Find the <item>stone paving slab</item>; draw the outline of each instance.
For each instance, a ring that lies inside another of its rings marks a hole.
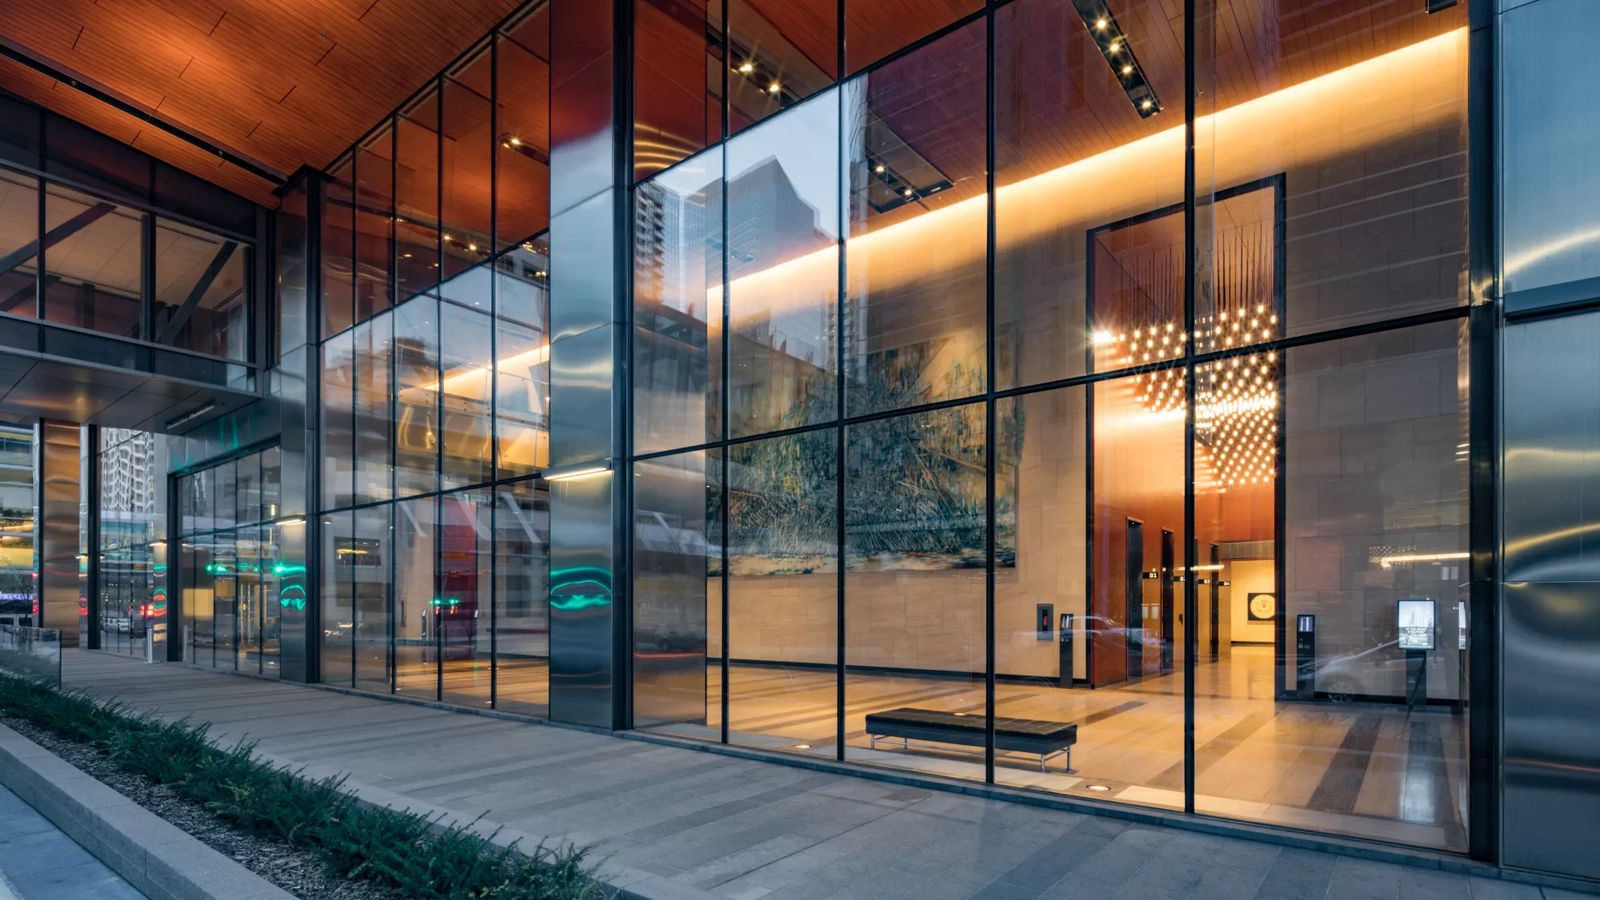
[[[529,845],[565,840],[593,848],[607,882],[646,897],[762,900],[788,898],[1100,898],[1257,898],[1547,900],[1578,895],[1478,874],[1406,865],[746,759],[578,730],[492,718],[295,685],[219,674],[172,664],[151,666],[106,654],[69,650],[63,667],[66,684],[167,717],[209,722],[222,741],[251,740],[272,761],[303,768],[309,776],[347,774],[347,786],[368,801],[471,820]]]

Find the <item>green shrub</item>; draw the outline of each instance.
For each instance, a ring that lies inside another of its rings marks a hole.
[[[313,781],[300,772],[268,764],[255,757],[254,744],[242,742],[225,750],[208,741],[206,726],[133,715],[123,704],[98,702],[79,692],[65,692],[15,677],[0,675],[0,709],[69,740],[93,745],[121,769],[170,786],[182,796],[202,804],[232,826],[315,853],[337,876],[370,880],[422,900],[550,900],[604,896],[583,848],[537,846],[531,853],[497,845],[470,826],[444,825],[439,818],[359,804],[337,776]]]

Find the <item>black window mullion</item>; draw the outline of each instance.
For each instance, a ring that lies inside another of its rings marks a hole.
[[[994,391],[996,376],[995,272],[996,236],[995,177],[996,150],[995,51],[994,14],[991,7],[985,21],[985,71],[986,241],[985,264],[986,335],[985,348],[985,477],[986,481],[985,516],[985,714],[984,781],[991,784],[995,782],[996,678],[996,623],[995,600],[996,529],[996,402]]]

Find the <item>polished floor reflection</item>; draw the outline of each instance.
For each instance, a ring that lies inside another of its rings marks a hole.
[[[1464,715],[1439,708],[1411,710],[1388,704],[1274,702],[1271,647],[1243,644],[1196,669],[1196,810],[1201,813],[1404,843],[1456,849],[1464,845],[1465,772],[1454,748],[1463,744]],[[1036,754],[1002,753],[997,758],[996,781],[1001,784],[1173,809],[1183,808],[1182,722],[1184,697],[1180,672],[1104,689],[1062,688],[1046,683],[999,683],[996,687],[997,710],[1003,716],[1078,723],[1070,774],[1058,756],[1041,772]],[[964,748],[879,742],[874,750],[864,726],[868,713],[908,706],[982,715],[982,692],[963,679],[852,673],[845,725],[848,761],[970,779],[982,777],[982,758]],[[832,670],[771,666],[734,666],[741,728],[729,736],[735,745],[834,756],[836,679]],[[711,717],[706,726],[678,724],[652,730],[702,739],[716,738],[720,669],[710,665],[706,678]]]
[[[397,681],[401,685],[421,686],[423,695],[430,692],[426,689],[429,678],[438,678],[445,700],[456,704],[489,706],[491,688],[491,668],[487,659],[445,659],[441,670],[432,660],[419,662],[414,659],[396,666]],[[549,663],[547,658],[502,658],[498,664],[497,682],[495,686],[496,708],[504,711],[541,717],[548,715],[549,693]],[[405,692],[415,695],[414,689]]]

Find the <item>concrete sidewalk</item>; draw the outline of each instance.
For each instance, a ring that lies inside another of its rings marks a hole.
[[[369,800],[497,823],[530,846],[546,838],[593,846],[609,882],[650,897],[789,898],[855,897],[962,898],[1334,898],[1532,900],[1580,897],[1568,892],[1478,877],[846,776],[549,726],[478,716],[280,683],[209,673],[171,664],[151,665],[100,653],[70,651],[64,665],[65,683],[169,717],[210,723],[221,741],[254,740],[264,755],[316,775],[348,773],[348,786]]]

